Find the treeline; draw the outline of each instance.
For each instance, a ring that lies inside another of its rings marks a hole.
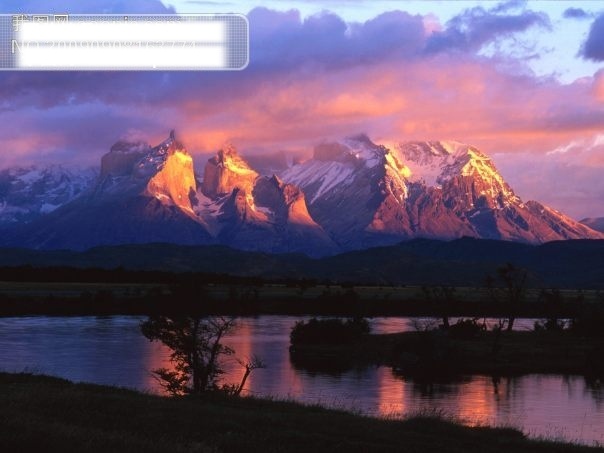
[[[269,280],[261,277],[251,276],[241,276],[218,273],[177,272],[133,270],[118,267],[113,269],[66,267],[68,266],[38,267],[26,265],[24,266],[0,267],[0,281],[13,282],[92,283],[111,283],[118,284],[129,283],[152,284],[186,284],[192,281],[208,284],[228,284],[261,285],[271,283],[290,285],[297,285],[301,283],[308,285],[316,284],[316,280],[300,280],[293,278],[289,279]]]
[[[582,291],[564,293],[551,289],[543,289],[535,300],[527,300],[527,271],[510,265],[500,267],[493,278],[487,279],[483,288],[466,288],[458,291],[455,287],[436,285],[422,287],[415,296],[402,298],[395,292],[384,291],[385,287],[360,287],[351,283],[337,284],[309,279],[267,279],[262,277],[190,272],[140,271],[121,268],[110,269],[92,268],[19,266],[0,268],[0,296],[0,316],[39,314],[57,315],[154,314],[221,314],[244,315],[268,314],[356,316],[437,316],[446,321],[447,317],[470,316],[507,317],[512,325],[514,317],[571,318],[590,303],[604,304],[604,294],[593,292],[591,301],[584,300]],[[483,296],[471,297],[482,292]]]
[[[237,284],[231,283],[220,288],[226,293],[219,297],[215,295],[216,286],[197,280],[161,286],[151,285],[146,288],[133,286],[117,291],[110,286],[79,290],[69,297],[57,293],[13,294],[0,290],[0,316],[39,315],[167,315],[223,315],[250,316],[266,314],[293,315],[313,315],[365,317],[386,316],[428,316],[442,318],[444,309],[449,317],[467,316],[474,317],[509,317],[509,307],[505,304],[492,301],[468,301],[453,299],[445,306],[441,300],[428,300],[421,297],[410,300],[387,299],[381,298],[361,299],[353,288],[343,293],[324,293],[314,298],[303,298],[294,286],[280,298],[262,298],[263,285]],[[554,305],[545,298],[534,302],[522,304],[515,309],[513,316],[551,319],[575,317],[590,307],[604,305],[573,298],[561,299]]]

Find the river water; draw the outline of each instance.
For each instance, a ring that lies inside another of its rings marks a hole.
[[[489,376],[474,375],[461,378],[453,382],[417,382],[397,376],[387,367],[372,367],[339,372],[322,373],[296,368],[290,361],[288,348],[290,329],[300,317],[282,316],[261,316],[239,319],[237,330],[228,336],[227,342],[236,352],[236,357],[247,358],[257,354],[266,364],[268,368],[255,370],[249,377],[245,390],[247,394],[314,403],[385,417],[402,417],[419,413],[435,412],[454,417],[469,425],[491,425],[516,427],[531,436],[576,441],[587,444],[604,443],[604,383],[587,383],[582,376],[533,375],[495,380]],[[104,317],[34,317],[0,318],[0,369],[7,371],[27,371],[64,377],[71,380],[121,386],[157,393],[162,391],[150,372],[154,369],[169,365],[169,351],[159,344],[150,342],[140,334],[139,325],[146,318],[127,316]],[[398,332],[413,329],[411,318],[390,317],[371,319],[372,331],[378,333]],[[238,382],[243,371],[234,358],[228,358],[225,366],[230,382]],[[533,320],[518,320],[516,329],[532,328]]]

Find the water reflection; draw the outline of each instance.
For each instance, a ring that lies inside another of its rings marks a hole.
[[[287,398],[357,410],[373,415],[399,417],[420,412],[440,411],[464,420],[468,424],[491,424],[516,426],[533,435],[554,436],[591,443],[595,441],[604,443],[604,386],[598,381],[588,382],[579,376],[539,375],[495,379],[489,376],[467,376],[455,381],[429,382],[401,378],[385,367],[370,367],[326,374],[291,364],[288,350],[290,329],[299,318],[280,316],[261,316],[242,319],[237,330],[227,338],[227,342],[243,360],[257,354],[267,364],[268,368],[255,370],[247,381],[245,394]],[[29,370],[61,376],[74,380],[124,386],[157,392],[161,390],[149,371],[169,365],[169,351],[160,344],[148,342],[139,332],[140,317],[84,317],[62,318],[31,317],[0,319],[0,366],[5,370],[16,371]],[[377,318],[371,321],[375,332],[394,332],[408,329],[411,323],[405,318]],[[231,384],[240,382],[243,368],[230,357],[225,365]],[[534,320],[525,320],[517,327],[529,328]]]
[[[407,397],[406,390],[406,386],[404,381],[400,379],[392,379],[392,372],[385,367],[380,367],[378,375],[379,400],[377,410],[380,415],[387,418],[393,418],[400,417],[407,412],[405,402]]]

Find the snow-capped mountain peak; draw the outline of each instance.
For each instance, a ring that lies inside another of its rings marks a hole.
[[[472,146],[454,141],[411,142],[377,145],[365,136],[356,136],[334,144],[323,144],[315,148],[314,158],[293,166],[281,174],[283,179],[302,188],[310,202],[309,209],[311,216],[342,242],[349,242],[351,247],[361,247],[369,241],[367,234],[372,235],[371,243],[401,238],[420,237],[451,238],[469,236],[536,242],[558,239],[586,237],[601,237],[595,232],[580,227],[576,222],[546,207],[537,208],[535,203],[524,204],[499,173],[489,156]]]
[[[488,155],[469,145],[452,141],[414,142],[382,145],[373,142],[365,135],[352,136],[337,142],[324,142],[314,147],[313,158],[293,165],[277,175],[261,176],[240,156],[232,145],[225,146],[207,161],[199,188],[193,169],[193,158],[172,131],[168,138],[153,148],[143,141],[118,141],[102,158],[100,175],[95,186],[93,173],[68,171],[61,167],[11,169],[0,172],[0,226],[15,225],[6,229],[5,244],[39,248],[69,248],[84,249],[95,245],[149,242],[172,242],[190,244],[220,243],[243,249],[273,252],[302,252],[317,255],[392,243],[416,237],[450,239],[465,236],[537,243],[554,240],[581,238],[604,238],[601,234],[536,201],[522,202],[498,172]]]
[[[365,167],[372,168],[383,163],[385,156],[389,153],[388,149],[381,145],[374,144],[365,134],[359,134],[361,135],[351,136],[344,139],[343,142],[348,148],[351,155],[356,159],[364,163]]]
[[[490,157],[474,147],[466,144],[454,141],[434,141],[430,142],[414,142],[398,143],[392,146],[395,153],[408,169],[407,179],[411,182],[420,182],[429,187],[442,188],[447,182],[456,177],[467,177],[479,179],[485,184],[489,186],[484,192],[494,198],[500,195],[507,197],[515,197],[514,193],[498,172]]]
[[[88,190],[97,178],[98,170],[94,168],[70,168],[60,165],[50,165],[46,166],[37,165],[26,167],[14,167],[0,170],[0,226],[4,226],[21,223],[28,223],[43,215],[53,211],[77,197]]]

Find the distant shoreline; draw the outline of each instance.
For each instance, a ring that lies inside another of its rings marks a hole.
[[[310,283],[303,281],[279,281],[275,282],[233,277],[220,277],[215,283],[211,278],[204,282],[204,276],[176,276],[138,281],[128,281],[129,273],[122,271],[106,271],[99,280],[67,281],[58,280],[34,281],[0,281],[0,316],[45,315],[49,316],[187,314],[218,314],[248,316],[268,314],[281,315],[376,316],[443,316],[443,301],[428,299],[420,286],[371,286]],[[483,317],[505,317],[508,313],[505,304],[491,301],[485,288],[457,287],[452,300],[445,302],[448,316]],[[561,301],[555,308],[557,317],[570,319],[586,307],[597,306],[604,307],[601,290],[561,290]],[[540,289],[529,289],[525,302],[518,307],[517,317],[538,318],[552,316],[552,307],[540,297]]]

